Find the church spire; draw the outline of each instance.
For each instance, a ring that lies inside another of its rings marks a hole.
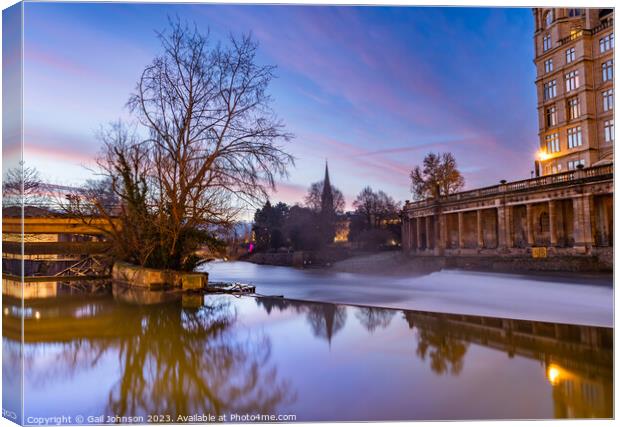
[[[323,214],[327,214],[329,215],[333,214],[335,210],[334,205],[332,189],[329,177],[328,164],[326,160],[325,169],[325,175],[324,179],[322,195],[321,200],[321,209]]]

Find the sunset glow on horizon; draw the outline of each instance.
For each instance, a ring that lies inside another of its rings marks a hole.
[[[270,88],[275,110],[295,137],[285,148],[297,161],[271,198],[289,203],[302,202],[307,186],[322,179],[325,160],[329,160],[331,182],[343,192],[349,209],[357,192],[367,185],[383,190],[401,202],[411,198],[408,172],[429,152],[453,151],[469,188],[529,177],[538,145],[532,35],[533,26],[531,9],[520,8],[343,7],[182,4],[26,3],[24,11],[24,155],[28,164],[39,169],[43,178],[57,185],[78,185],[92,176],[92,160],[100,148],[95,135],[100,126],[120,118],[130,118],[125,104],[141,72],[161,50],[154,31],[166,29],[169,16],[196,23],[200,29],[210,29],[212,43],[225,42],[229,34],[251,33],[259,43],[258,62],[277,66],[276,77]]]

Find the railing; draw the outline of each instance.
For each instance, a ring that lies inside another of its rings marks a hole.
[[[558,40],[558,45],[561,46],[569,42],[581,38],[585,34],[589,35],[593,35],[613,25],[613,19],[610,19],[603,22],[597,26],[591,29],[582,29]]]
[[[582,179],[588,179],[613,175],[613,164],[604,165],[587,168],[580,170],[573,170],[561,173],[496,185],[452,194],[440,199],[441,202],[449,202],[465,200],[481,197],[490,196],[501,193],[540,188],[551,185],[576,182]],[[414,202],[410,202],[405,205],[405,208],[425,207],[437,202],[432,199],[427,199]]]

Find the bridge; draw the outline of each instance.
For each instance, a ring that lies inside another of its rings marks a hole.
[[[104,219],[95,217],[82,219],[58,215],[38,209],[26,209],[26,217],[3,215],[3,289],[5,293],[18,290],[17,284],[37,282],[40,287],[45,287],[44,283],[63,281],[82,280],[105,277],[107,273],[101,260],[110,247],[104,236],[113,226]],[[22,261],[24,275],[22,279]],[[33,211],[38,216],[31,216]]]

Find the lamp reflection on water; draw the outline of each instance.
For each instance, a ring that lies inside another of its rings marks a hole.
[[[561,374],[560,368],[559,368],[555,365],[552,364],[548,367],[547,372],[547,376],[549,380],[549,381],[552,385],[556,385],[559,381]]]

